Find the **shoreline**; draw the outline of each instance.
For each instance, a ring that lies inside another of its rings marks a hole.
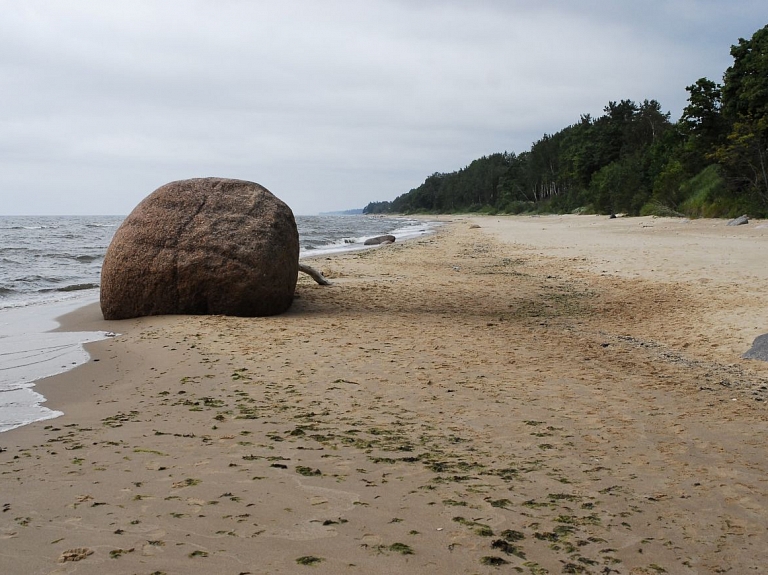
[[[55,418],[60,413],[42,406],[43,398],[35,388],[36,381],[59,374],[87,361],[87,355],[83,348],[84,343],[108,337],[103,331],[82,331],[78,333],[68,333],[58,329],[57,316],[88,304],[93,298],[89,296],[22,308],[11,308],[0,311],[0,338],[4,352],[0,356],[0,433],[8,431],[10,426],[18,427],[37,421]]]
[[[652,263],[674,233],[656,221],[653,228],[593,230],[595,237],[611,237],[608,251],[568,220],[539,222],[503,217],[450,216],[450,221],[428,237],[315,261],[334,286],[322,287],[302,277],[290,312],[269,318],[160,316],[108,323],[118,337],[89,344],[90,362],[35,385],[64,416],[0,434],[0,469],[8,511],[0,516],[4,561],[11,575],[76,567],[77,573],[297,573],[309,567],[316,573],[445,572],[494,573],[497,566],[558,574],[569,565],[597,573],[607,568],[624,573],[709,573],[719,569],[758,570],[768,561],[766,473],[768,363],[742,359],[746,340],[763,325],[762,267],[705,280],[711,266],[658,278],[640,258],[620,259],[641,245]],[[739,244],[739,259],[766,246],[761,237],[733,245],[734,228],[708,232],[693,225],[681,237],[715,260]],[[106,329],[94,304],[62,318],[62,328]]]
[[[58,325],[58,315],[70,315],[60,310],[67,308],[71,310],[88,305],[95,298],[98,302],[98,291],[88,290],[86,294],[23,305],[0,308],[0,334],[5,352],[0,363],[0,400],[0,433],[37,421],[55,419],[60,413],[45,406],[48,397],[40,393],[37,384],[41,379],[64,372],[88,360],[85,344],[96,339],[110,337],[103,331],[97,334],[98,324],[87,334],[81,332],[90,331],[79,327],[80,336]],[[414,218],[391,218],[387,221],[401,223],[390,231],[402,242],[429,235],[436,225],[433,220],[425,221],[423,225],[413,226]],[[372,248],[361,243],[344,242],[313,249],[303,249],[299,259],[311,259],[353,252]],[[60,350],[65,347],[69,349],[65,357]],[[61,366],[56,362],[61,359]]]

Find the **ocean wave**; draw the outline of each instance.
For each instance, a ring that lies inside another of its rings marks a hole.
[[[102,259],[103,256],[99,255],[80,255],[76,256],[72,257],[77,261],[87,263]]]
[[[44,217],[0,217],[0,286],[6,286],[6,291],[0,293],[0,308],[29,306],[47,300],[60,300],[97,290],[99,286],[101,265],[112,235],[124,218],[110,216]],[[364,239],[392,232],[399,240],[415,235],[430,225],[407,218],[375,218],[368,216],[296,216],[302,257],[362,249]],[[3,227],[16,229],[12,231],[3,231]]]
[[[329,237],[327,238],[315,238],[309,239],[302,245],[302,249],[307,250],[312,250],[350,246],[357,244],[362,244],[365,238],[356,238],[350,237],[338,239]]]
[[[103,258],[103,254],[95,255],[65,253],[47,253],[38,257],[57,260],[72,260],[83,263],[89,263]]]
[[[83,263],[89,263],[103,258],[103,254],[91,255],[93,254],[77,254],[62,252],[51,252],[34,256],[40,259],[61,260],[72,260]]]
[[[6,405],[9,403],[7,400],[3,401],[3,397],[1,394],[5,392],[5,393],[29,389],[35,386],[33,382],[8,382],[6,383],[0,383],[0,403]]]
[[[25,403],[20,406],[6,406],[0,403],[0,433],[1,433],[38,421],[43,421],[56,418],[62,416],[63,412],[51,410],[36,403]]]
[[[40,275],[31,275],[27,276],[23,276],[15,278],[11,281],[22,283],[25,284],[48,283],[58,283],[62,280],[57,277],[44,276]]]
[[[40,293],[57,292],[70,292],[91,289],[100,288],[99,284],[91,283],[80,283],[78,284],[72,284],[65,286],[57,288],[46,288],[38,290]]]
[[[56,290],[49,290],[48,292],[36,291],[20,291],[13,294],[9,294],[7,298],[0,298],[0,312],[12,310],[51,304],[57,304],[80,300],[84,301],[93,299],[95,287],[93,291],[87,290],[82,290],[63,292]]]
[[[64,292],[68,292],[85,290],[89,289],[100,288],[99,284],[93,283],[83,283],[79,284],[74,284],[66,286],[55,291]]]

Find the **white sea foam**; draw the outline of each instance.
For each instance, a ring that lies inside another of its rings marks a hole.
[[[104,332],[76,333],[50,332],[57,327],[55,318],[97,299],[100,278],[101,260],[115,230],[123,218],[110,216],[78,217],[2,217],[0,221],[0,252],[3,264],[0,268],[0,433],[34,421],[56,417],[62,414],[42,406],[45,399],[33,389],[36,380],[60,373],[87,361],[88,356],[82,347],[84,343],[105,338]],[[377,235],[391,234],[401,241],[430,233],[437,224],[405,218],[327,215],[323,216],[297,216],[302,257],[365,249],[364,240]]]
[[[34,390],[34,381],[61,373],[86,362],[89,357],[82,344],[103,339],[109,336],[104,332],[50,332],[59,326],[55,318],[95,301],[92,296],[83,298],[58,301],[18,308],[0,309],[0,433],[34,421],[49,419],[60,416],[61,412],[52,410],[41,405],[46,399]]]
[[[373,247],[364,245],[365,240],[377,235],[394,235],[397,241],[403,241],[420,237],[433,233],[436,227],[443,224],[435,221],[420,221],[407,219],[403,219],[400,225],[390,231],[386,231],[379,234],[369,234],[361,236],[349,237],[342,237],[333,242],[318,245],[310,249],[306,249],[302,248],[300,257],[312,257],[337,253],[367,249]],[[388,218],[390,226],[394,218]]]

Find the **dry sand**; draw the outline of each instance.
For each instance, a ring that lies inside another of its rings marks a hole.
[[[767,363],[739,358],[757,336],[768,331],[768,308],[765,304],[767,226],[758,222],[732,229],[723,222],[574,217],[456,218],[432,237],[313,262],[336,283],[324,288],[302,279],[291,312],[274,318],[167,317],[104,323],[94,305],[64,319],[68,328],[113,330],[122,335],[90,346],[91,363],[41,383],[40,389],[63,417],[0,434],[0,573],[9,574],[479,573],[763,573],[768,562]]]

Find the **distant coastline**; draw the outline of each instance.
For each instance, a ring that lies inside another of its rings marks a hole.
[[[687,87],[688,104],[677,122],[653,99],[636,102],[631,100],[609,101],[600,117],[584,114],[575,122],[554,133],[545,134],[526,151],[495,153],[476,159],[462,169],[447,173],[434,172],[420,185],[390,201],[371,201],[363,213],[444,213],[467,212],[493,214],[555,213],[617,214],[622,212],[632,216],[680,216],[692,218],[734,218],[744,214],[754,218],[768,218],[768,108],[765,97],[768,86],[768,26],[762,27],[749,40],[741,39],[730,50],[735,62],[724,72],[722,84],[702,77]]]
[[[335,215],[364,215],[364,208],[360,208],[358,209],[352,209],[340,211],[322,212],[318,215],[324,216]]]

